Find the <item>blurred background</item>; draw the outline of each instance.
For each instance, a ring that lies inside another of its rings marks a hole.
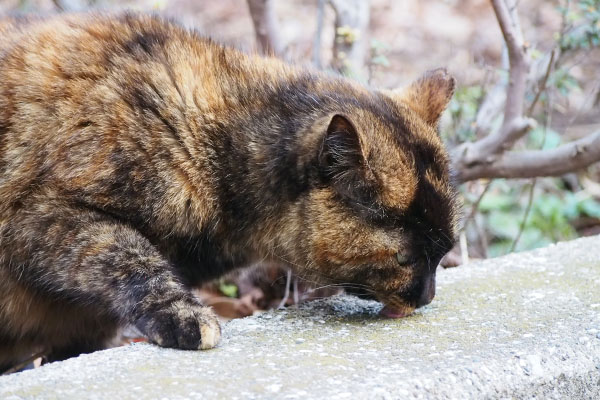
[[[0,13],[41,14],[87,11],[117,12],[127,9],[162,14],[217,40],[247,51],[266,52],[295,63],[333,70],[378,88],[394,88],[408,84],[428,69],[445,67],[457,78],[458,88],[442,122],[441,133],[453,155],[464,205],[459,244],[442,263],[446,268],[478,259],[544,246],[554,242],[600,233],[600,165],[596,162],[600,157],[600,0],[427,0],[346,0],[276,0],[0,0]],[[198,290],[198,294],[227,318],[245,316],[262,309],[293,304],[306,299],[331,295],[338,290],[311,287],[295,277],[283,265],[262,265],[235,274]],[[532,160],[542,160],[534,167],[503,169],[499,167],[480,171],[458,150],[492,135],[502,135],[511,120],[526,121],[526,129],[491,154],[511,166],[511,153],[531,151]],[[507,113],[507,104],[524,103],[517,115]],[[525,86],[511,93],[508,85],[521,78]],[[505,43],[505,35],[512,33],[518,50]],[[513,64],[520,52],[526,55],[527,65]],[[499,22],[503,17],[508,27],[503,31]]]

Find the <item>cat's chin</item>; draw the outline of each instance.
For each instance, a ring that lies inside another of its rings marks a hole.
[[[381,311],[380,310],[380,315],[389,318],[403,318],[409,316],[414,311],[414,307],[404,306],[405,307],[399,306],[385,305]]]

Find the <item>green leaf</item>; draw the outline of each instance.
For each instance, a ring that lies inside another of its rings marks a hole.
[[[577,196],[570,192],[567,192],[565,196],[565,201],[564,208],[563,212],[568,219],[574,219],[580,216],[580,201]]]
[[[489,214],[489,227],[493,234],[499,238],[503,238],[514,239],[518,233],[520,225],[519,217],[513,213],[509,213],[495,210]]]
[[[512,245],[512,240],[511,240],[504,239],[493,243],[489,246],[489,255],[492,257],[496,257],[504,255],[508,253]]]
[[[600,203],[596,200],[589,198],[579,203],[579,209],[588,216],[591,217],[596,218],[600,218]]]
[[[545,235],[539,229],[535,228],[529,228],[524,230],[518,245],[519,248],[525,249],[529,250],[546,246],[552,243],[553,241]]]
[[[487,193],[482,199],[479,205],[479,210],[485,212],[496,210],[508,210],[515,205],[515,201],[514,197],[507,194],[497,193]]]
[[[389,67],[390,66],[390,62],[388,58],[386,56],[382,55],[379,55],[372,58],[371,61],[373,64],[380,65],[385,67]]]
[[[540,149],[540,148],[544,150],[556,148],[561,144],[562,140],[561,135],[557,132],[549,128],[544,129],[544,126],[538,126],[529,133],[529,143],[528,143],[531,148]]]
[[[222,281],[219,284],[219,289],[224,295],[228,297],[237,298],[238,294],[238,287],[234,284],[229,283]]]

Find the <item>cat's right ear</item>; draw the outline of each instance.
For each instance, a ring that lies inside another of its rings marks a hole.
[[[411,84],[408,88],[397,90],[391,92],[391,97],[406,104],[422,118],[428,124],[437,129],[441,115],[448,105],[453,95],[457,81],[443,68],[438,69],[426,72],[423,76]]]

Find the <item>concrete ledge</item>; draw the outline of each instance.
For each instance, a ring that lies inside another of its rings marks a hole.
[[[432,304],[405,319],[389,320],[377,316],[380,305],[343,296],[310,303],[300,307],[230,322],[224,329],[224,340],[218,349],[204,352],[175,351],[142,344],[108,350],[0,378],[0,398],[7,400],[22,399],[96,399],[307,398],[545,398],[600,398],[600,236],[568,242],[531,252],[518,254],[439,272],[438,295]]]

